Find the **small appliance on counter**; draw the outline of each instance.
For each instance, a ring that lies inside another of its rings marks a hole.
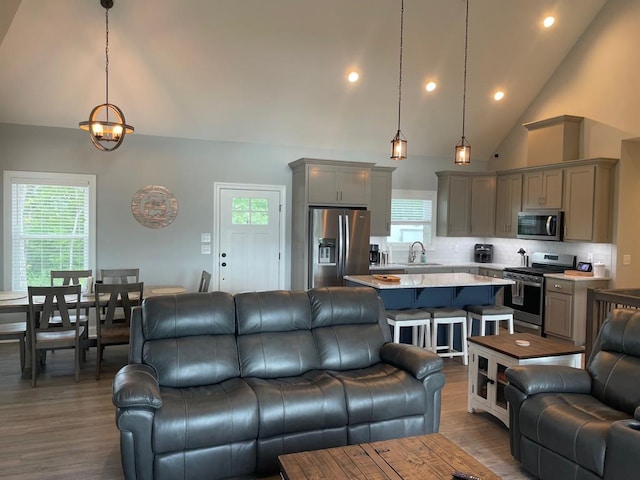
[[[491,263],[493,260],[493,244],[475,244],[474,249],[474,262],[479,263]]]
[[[372,265],[376,265],[380,264],[380,256],[379,245],[377,244],[370,244],[369,259],[369,263]]]

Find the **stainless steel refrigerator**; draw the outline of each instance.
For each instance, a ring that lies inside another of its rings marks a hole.
[[[309,288],[344,284],[343,275],[369,274],[370,211],[362,210],[338,208],[310,208],[309,261]]]

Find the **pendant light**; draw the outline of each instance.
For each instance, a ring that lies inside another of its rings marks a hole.
[[[407,159],[407,140],[402,134],[400,129],[401,109],[402,72],[403,46],[404,0],[401,0],[401,13],[400,36],[399,86],[398,91],[398,126],[396,136],[391,140],[392,148],[391,159],[399,161]]]
[[[465,136],[466,106],[466,96],[467,74],[468,35],[469,15],[469,0],[466,1],[465,39],[464,56],[463,98],[462,129],[462,135],[460,144],[456,145],[455,150],[455,158],[454,163],[457,165],[470,165],[470,157],[471,147]]]
[[[104,104],[97,105],[91,112],[88,121],[84,121],[79,123],[80,128],[89,132],[90,138],[94,146],[100,150],[105,151],[112,151],[118,148],[122,143],[126,134],[134,133],[134,127],[127,125],[122,110],[114,104],[109,103],[109,15],[109,10],[113,5],[113,0],[100,0],[101,6],[105,8],[106,37],[105,52],[106,99]]]

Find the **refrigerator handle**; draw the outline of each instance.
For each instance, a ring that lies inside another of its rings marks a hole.
[[[344,251],[345,253],[344,244],[344,226],[343,215],[338,215],[338,247],[336,266],[336,277],[340,282],[342,279],[344,268]]]
[[[351,268],[350,264],[350,260],[348,256],[350,252],[350,215],[344,215],[344,227],[345,231],[344,238],[344,250],[343,255],[342,270],[340,278],[341,284],[344,282],[344,276],[349,272]]]

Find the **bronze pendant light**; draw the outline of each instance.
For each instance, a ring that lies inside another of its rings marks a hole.
[[[115,105],[109,103],[109,21],[108,16],[109,10],[113,5],[113,0],[100,0],[101,6],[105,8],[106,37],[105,52],[106,99],[104,104],[97,105],[91,112],[88,121],[84,121],[79,123],[80,128],[89,132],[90,138],[94,146],[100,150],[105,151],[112,151],[118,148],[122,143],[126,134],[134,133],[134,127],[126,124],[125,118],[121,109]]]
[[[455,156],[454,163],[457,165],[470,165],[470,157],[471,147],[465,136],[466,106],[467,65],[468,49],[468,36],[469,14],[469,0],[466,1],[465,39],[464,56],[463,98],[462,129],[462,135],[460,143],[455,148]]]
[[[401,132],[400,128],[401,108],[402,75],[403,45],[403,34],[404,12],[404,0],[401,0],[401,14],[400,37],[400,50],[399,73],[398,104],[398,125],[397,132],[391,142],[392,144],[392,148],[391,159],[399,161],[407,159],[407,141]]]

